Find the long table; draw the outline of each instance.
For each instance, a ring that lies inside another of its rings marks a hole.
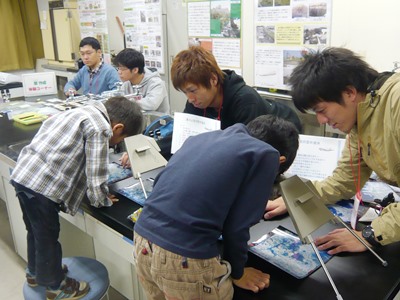
[[[385,268],[370,252],[344,254],[333,257],[326,265],[339,292],[343,299],[359,299],[368,300],[393,299],[400,289],[400,242],[377,249],[377,253],[390,263]],[[269,288],[257,294],[235,287],[235,294],[234,299],[238,300],[255,299],[270,299],[274,300],[285,299],[305,299],[309,300],[316,299],[336,299],[336,295],[329,282],[327,277],[321,268],[306,278],[299,280],[250,253],[248,262],[248,266],[253,266],[271,275],[271,284]],[[82,207],[84,211],[132,241],[134,224],[126,217],[141,206],[126,198],[119,195],[120,201],[109,208],[94,208],[84,201]],[[14,145],[22,142],[21,146],[35,135],[38,129],[39,125],[21,126],[16,124],[4,117],[0,117],[0,153],[15,161],[18,155],[18,148],[10,149],[10,145]],[[279,225],[283,225],[289,229],[294,230],[292,223],[288,215],[273,221],[262,221],[251,229],[251,239],[254,240]],[[325,232],[335,225],[328,224],[328,226],[320,229]]]

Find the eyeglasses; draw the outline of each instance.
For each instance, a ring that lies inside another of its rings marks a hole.
[[[94,54],[95,53],[97,52],[95,51],[88,51],[84,52],[80,52],[80,54],[82,57],[85,56],[90,56]]]
[[[118,71],[122,71],[121,72],[129,70],[129,68],[123,67],[116,67],[117,72]]]

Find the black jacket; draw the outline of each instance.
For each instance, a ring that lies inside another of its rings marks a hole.
[[[234,124],[239,123],[246,124],[260,115],[272,114],[294,123],[297,129],[301,132],[301,124],[296,112],[289,107],[281,103],[264,99],[260,96],[256,90],[246,84],[242,77],[238,75],[232,70],[223,70],[225,76],[223,84],[223,103],[221,113],[221,129],[224,129]],[[197,108],[187,101],[184,112],[192,114],[216,119],[218,114],[217,110],[214,108],[207,108],[205,114],[203,109]]]

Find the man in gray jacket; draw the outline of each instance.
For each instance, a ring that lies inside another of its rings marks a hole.
[[[143,110],[148,111],[156,111],[167,114],[170,114],[170,107],[166,87],[164,82],[157,71],[153,71],[145,67],[144,55],[135,49],[127,48],[118,53],[114,60],[114,64],[118,67],[118,73],[120,78],[123,82],[122,90],[127,98],[136,100]]]

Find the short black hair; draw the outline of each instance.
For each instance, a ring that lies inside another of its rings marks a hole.
[[[101,50],[101,46],[99,42],[96,38],[90,37],[85,37],[80,41],[79,48],[83,47],[87,45],[93,46],[91,47],[97,51],[97,50]]]
[[[126,67],[131,70],[135,68],[138,68],[138,73],[141,74],[144,72],[145,61],[144,57],[142,53],[134,49],[129,48],[125,48],[117,54],[113,61],[114,65],[118,66],[122,66]]]
[[[117,96],[109,98],[104,104],[111,122],[115,124],[120,123],[124,125],[124,129],[123,133],[129,136],[135,135],[141,133],[143,130],[143,115],[140,106],[134,101],[130,101],[126,98],[122,96]]]
[[[249,122],[246,126],[250,135],[258,139],[267,143],[279,151],[280,155],[286,157],[286,161],[280,164],[279,170],[279,174],[283,174],[292,164],[296,156],[299,145],[299,134],[296,127],[293,123],[271,114],[260,116]]]
[[[293,102],[297,109],[304,112],[313,107],[318,103],[322,101],[331,102],[335,102],[339,104],[343,104],[342,93],[347,90],[349,86],[353,86],[359,93],[367,93],[368,86],[377,78],[378,72],[371,67],[359,56],[347,48],[329,47],[320,51],[310,50],[304,54],[304,59],[299,65],[295,67],[290,77],[288,82],[291,88],[290,92],[292,96]]]

